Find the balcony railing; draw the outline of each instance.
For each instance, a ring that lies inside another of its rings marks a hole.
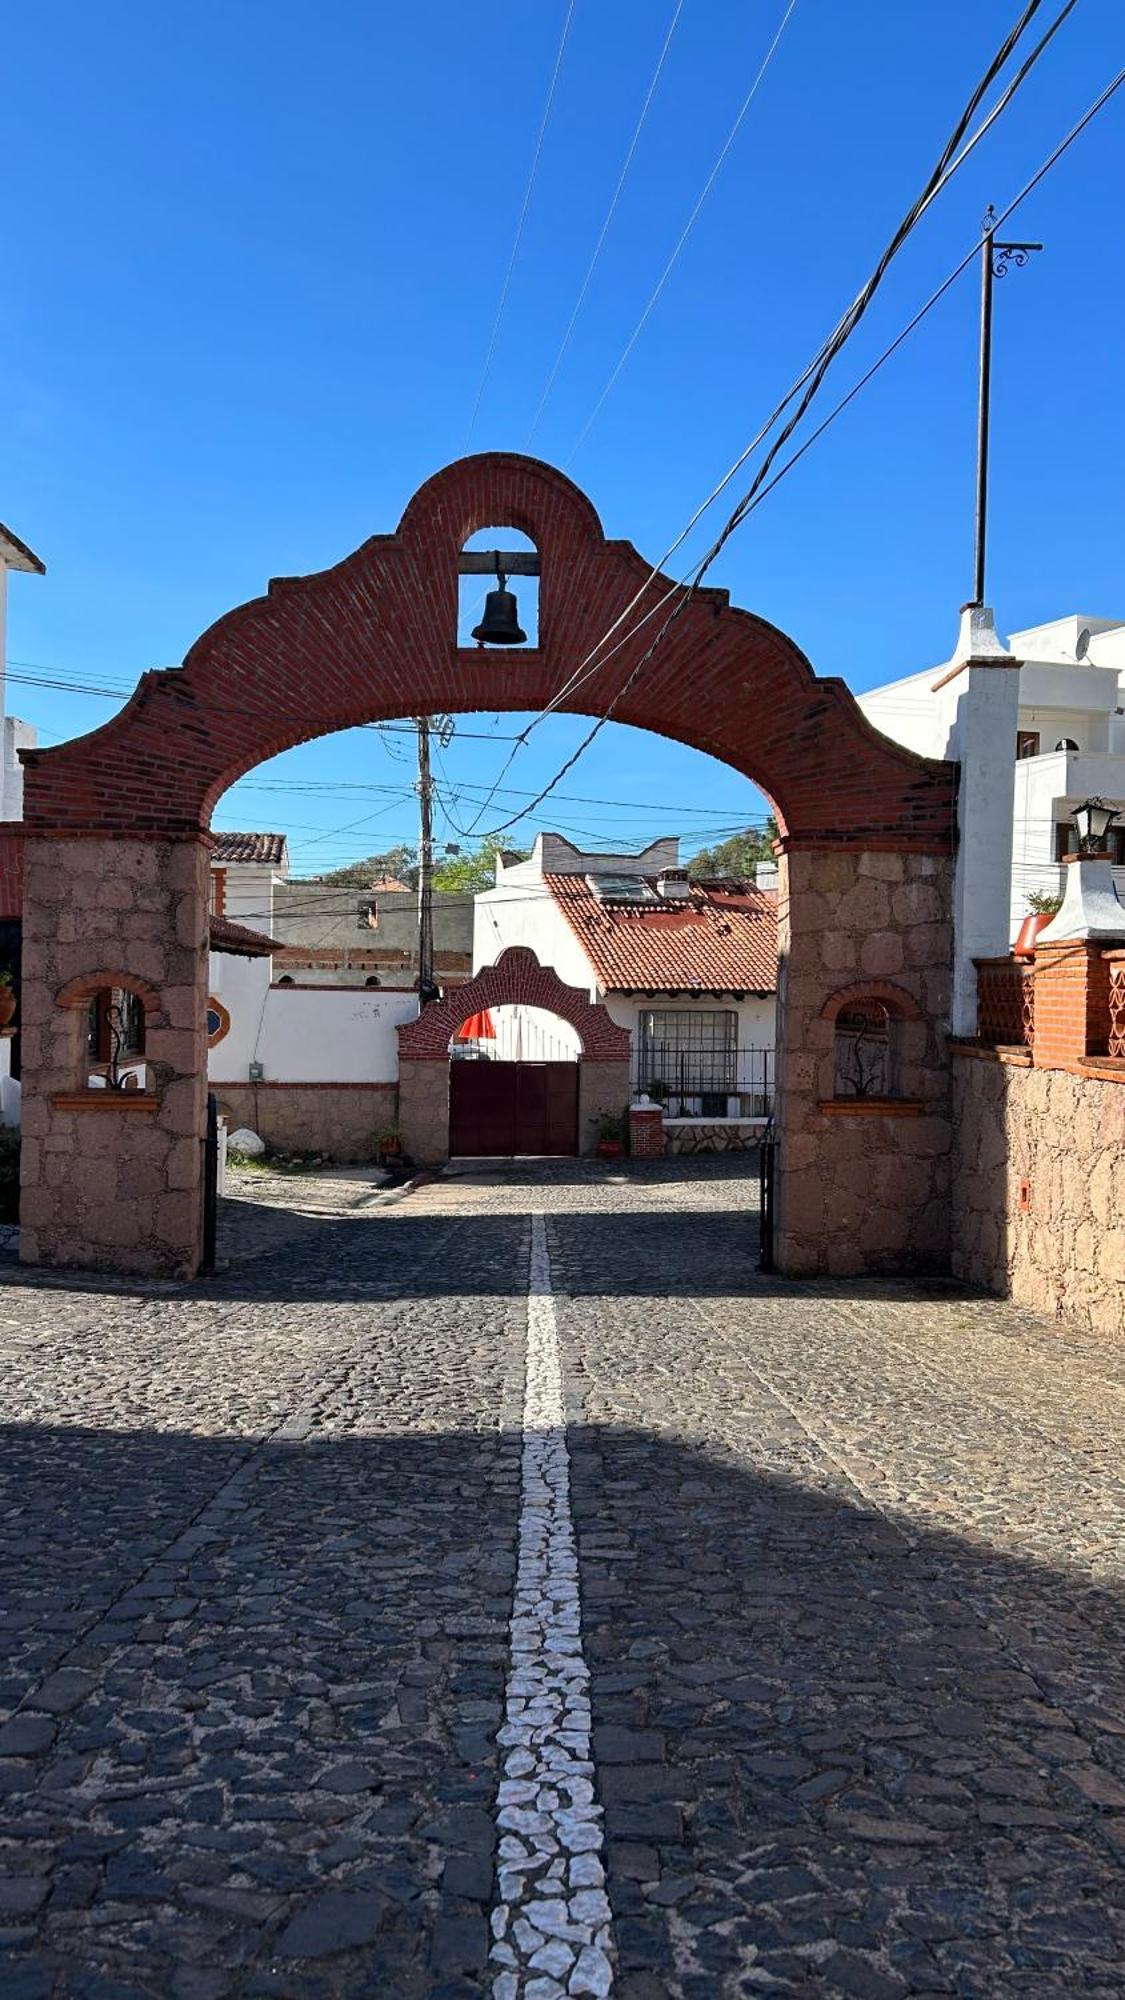
[[[1031,1047],[1033,1039],[1034,1005],[1033,994],[1033,963],[1008,957],[991,959],[979,958],[974,961],[977,970],[978,1040],[993,1046]]]
[[[662,1104],[666,1118],[688,1118],[712,1120],[766,1118],[772,1113],[774,1089],[774,1050],[759,1048],[681,1048],[670,1044],[644,1043],[634,1051],[632,1080],[635,1093],[646,1095]]]

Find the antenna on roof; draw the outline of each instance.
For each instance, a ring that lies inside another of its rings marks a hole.
[[[1091,639],[1090,627],[1083,627],[1078,634],[1075,644],[1075,657],[1078,662],[1086,659]]]

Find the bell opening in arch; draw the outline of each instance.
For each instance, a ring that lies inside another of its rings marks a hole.
[[[517,529],[502,524],[484,528],[470,537],[460,555],[457,645],[463,648],[496,647],[537,647],[539,638],[539,594],[538,553],[533,542]]]

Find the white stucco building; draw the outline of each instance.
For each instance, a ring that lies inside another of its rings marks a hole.
[[[1074,614],[1011,634],[1006,649],[1018,667],[1018,713],[1014,753],[1013,830],[1010,913],[1012,936],[1027,913],[1029,892],[1062,893],[1061,856],[1078,844],[1069,815],[1086,797],[1098,795],[1125,813],[1125,622]],[[947,662],[857,696],[860,706],[877,729],[926,756],[956,755],[951,736],[959,685]],[[1125,827],[1113,835],[1118,890],[1125,890]]]
[[[23,811],[23,775],[19,760],[19,750],[37,746],[38,735],[34,727],[7,713],[7,592],[9,571],[45,575],[45,566],[41,559],[9,529],[0,522],[0,820],[21,820]]]
[[[754,884],[735,880],[693,881],[680,861],[677,838],[660,839],[636,854],[585,853],[557,833],[542,832],[527,861],[497,860],[496,885],[475,898],[474,971],[492,962],[509,945],[527,945],[568,984],[581,989],[632,1034],[634,1085],[684,1107],[684,1115],[721,1119],[761,1115],[772,1093],[777,971],[776,896]]]

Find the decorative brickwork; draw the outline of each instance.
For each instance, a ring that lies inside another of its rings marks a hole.
[[[641,1107],[634,1104],[629,1108],[629,1153],[636,1158],[662,1158],[665,1150],[663,1115],[659,1107]]]
[[[887,982],[870,981],[854,983],[838,990],[828,997],[821,1010],[821,1018],[834,1023],[842,1012],[855,1008],[864,1002],[875,1002],[885,1007],[892,1018],[916,1021],[922,1019],[922,1011],[916,998],[905,988]]]
[[[267,595],[229,612],[194,644],[180,669],[146,674],[121,714],[87,737],[25,755],[28,850],[23,1068],[25,1134],[24,1255],[31,1260],[189,1273],[198,1263],[200,1167],[206,1081],[207,830],[215,802],[239,776],[284,748],[349,726],[418,712],[528,710],[551,700],[596,639],[620,617],[624,633],[562,706],[649,729],[710,753],[762,786],[780,814],[793,894],[784,945],[783,1070],[779,1083],[781,1262],[794,1270],[851,1269],[941,1252],[944,1076],[934,1041],[947,1004],[949,944],[945,861],[953,844],[954,768],[919,758],[875,732],[839,679],[818,680],[793,640],[714,590],[697,590],[669,628],[653,666],[636,674],[652,628],[629,624],[632,599],[670,587],[627,542],[606,541],[591,503],[559,472],[528,458],[496,453],[455,462],[426,483],[409,505],[395,535],[374,537],[330,571],[271,583]],[[921,1096],[935,1108],[896,1143],[876,1120],[860,1135],[816,1118],[824,1001],[843,979],[892,979],[914,991],[925,1018],[905,1024]],[[51,1100],[71,1087],[77,1010],[56,1007],[58,990],[105,964],[151,983],[169,1024],[152,1032],[147,1058],[158,1110],[147,1117],[84,1119]],[[439,1147],[448,1036],[466,1013],[514,996],[564,1013],[581,1033],[580,1144],[592,1143],[599,1111],[623,1112],[628,1101],[627,1036],[588,1006],[581,1022],[529,983],[516,994],[459,989],[402,1036],[402,1117],[421,1132],[416,1158]],[[531,537],[541,555],[539,645],[511,654],[456,646],[458,554],[475,529],[505,523]],[[864,1191],[869,1214],[857,1229],[854,1205]]]
[[[1108,1055],[1116,1059],[1125,1058],[1125,951],[1111,951],[1104,954],[1109,971],[1109,987],[1108,1000],[1109,1014]]]
[[[508,453],[459,460],[430,479],[409,504],[395,535],[373,537],[332,569],[307,577],[274,580],[267,594],[226,614],[195,643],[180,669],[147,673],[121,715],[86,737],[25,757],[25,812],[28,826],[45,830],[190,832],[207,828],[215,801],[239,775],[290,745],[360,723],[421,712],[533,709],[551,699],[587,648],[647,585],[650,600],[671,587],[628,542],[606,540],[591,502],[562,474],[540,462]],[[597,716],[619,696],[615,718],[678,739],[721,759],[765,787],[794,840],[948,852],[952,835],[953,769],[921,759],[875,732],[840,679],[818,679],[794,642],[760,618],[730,606],[725,591],[700,589],[667,632],[657,666],[622,692],[652,635],[643,625],[561,706]],[[476,528],[502,522],[532,538],[541,556],[539,646],[510,653],[456,647],[457,555]]]
[[[978,1015],[978,1037],[981,1042],[994,1046],[1031,1047],[1034,1031],[1034,967],[1029,961],[1007,957],[992,959],[979,958],[974,961],[977,974]]]
[[[1036,1066],[1048,1068],[1072,1063],[1088,1055],[1107,1054],[1110,1029],[1110,970],[1102,945],[1086,939],[1067,939],[1049,943],[1039,938],[1034,959],[1033,1053]]]
[[[502,952],[496,962],[398,1028],[400,1062],[446,1059],[451,1038],[470,1015],[504,1005],[524,1005],[543,1009],[566,1020],[578,1033],[585,1062],[628,1062],[631,1043],[629,1031],[614,1024],[603,1005],[591,1003],[584,990],[566,985],[552,968],[542,966],[532,949],[515,945]]]

